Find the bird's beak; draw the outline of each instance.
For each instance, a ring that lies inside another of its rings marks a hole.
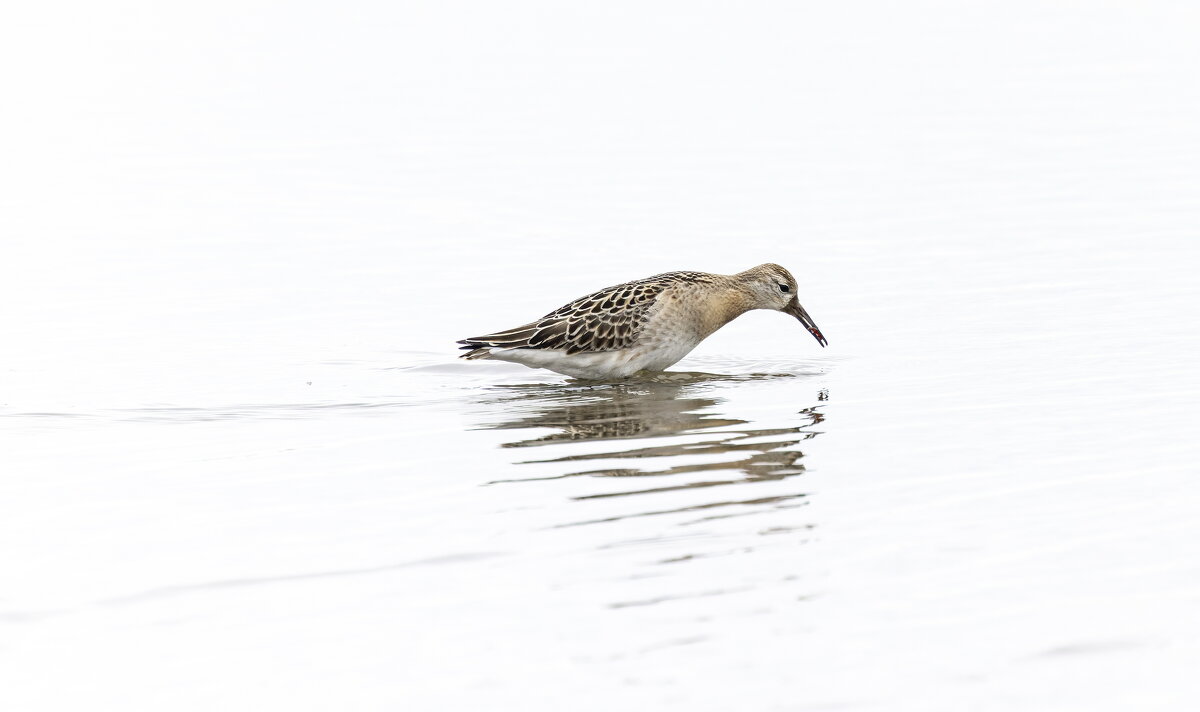
[[[784,313],[789,314],[797,318],[821,345],[823,347],[827,345],[827,341],[811,317],[799,303],[797,298],[793,298],[791,302],[783,309]]]

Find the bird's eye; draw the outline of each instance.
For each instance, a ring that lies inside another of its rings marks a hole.
[[[789,285],[785,284],[779,284],[778,286],[781,292],[782,292],[786,293],[790,291],[790,289]]]

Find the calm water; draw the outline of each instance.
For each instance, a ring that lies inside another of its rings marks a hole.
[[[460,709],[1063,710],[1192,709],[1200,700],[1193,674],[1200,659],[1200,493],[1196,428],[1200,243],[1200,92],[1194,9],[1168,3],[1106,8],[1037,3],[968,9],[922,3],[831,8],[612,5],[571,11],[542,5],[365,5],[337,15],[269,3],[188,10],[74,8],[68,20],[27,8],[0,45],[27,67],[8,90],[13,140],[3,189],[0,340],[0,542],[0,701],[5,709]],[[601,286],[676,268],[734,272],[768,260],[791,268],[829,349],[782,314],[750,313],[719,332],[669,374],[623,383],[590,384],[509,364],[456,361],[454,339],[521,323]]]

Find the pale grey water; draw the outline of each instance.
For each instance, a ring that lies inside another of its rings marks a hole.
[[[953,4],[723,5],[360,4],[335,10],[267,3],[169,10],[145,5],[22,9],[1,31],[9,72],[0,277],[3,574],[0,578],[0,703],[6,709],[815,709],[1008,710],[1193,709],[1200,700],[1193,674],[1200,659],[1200,486],[1196,481],[1200,153],[1197,14],[1189,5]],[[755,312],[728,326],[662,379],[588,385],[513,365],[455,361],[454,339],[519,323],[598,287],[675,268],[733,272],[769,260],[789,266],[830,345],[823,350],[787,316]]]

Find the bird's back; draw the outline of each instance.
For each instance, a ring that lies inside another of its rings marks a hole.
[[[575,300],[547,314],[539,320],[508,330],[458,341],[467,352],[464,358],[476,358],[486,355],[490,349],[528,349],[561,350],[568,354],[611,352],[629,348],[636,343],[661,296],[674,289],[715,283],[721,276],[698,272],[679,271],[665,273],[608,287]]]

